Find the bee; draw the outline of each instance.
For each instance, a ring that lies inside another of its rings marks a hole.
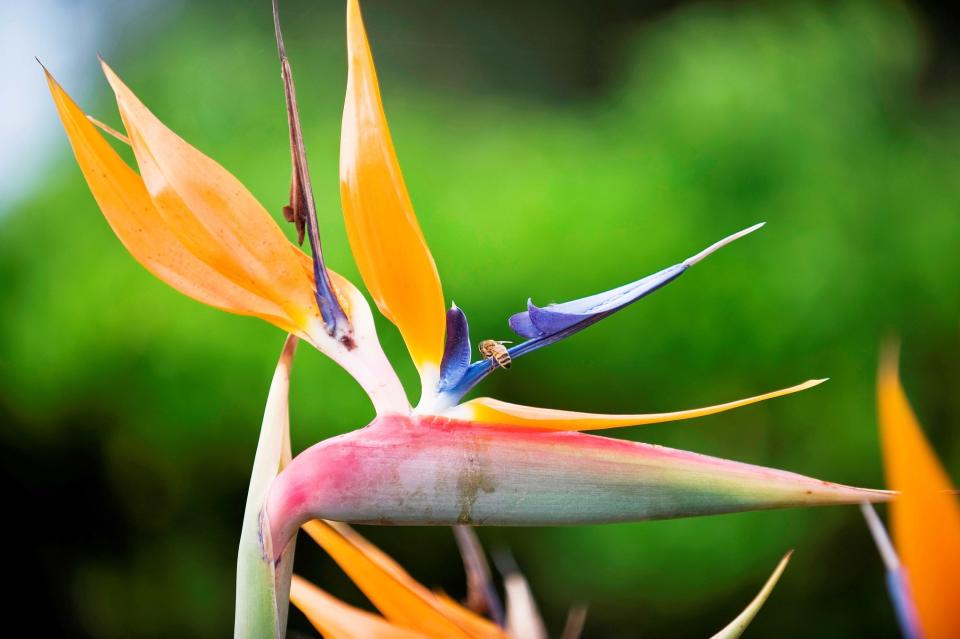
[[[494,364],[494,369],[498,366],[505,369],[509,369],[511,365],[511,357],[507,349],[504,344],[513,343],[509,341],[483,340],[478,345],[479,353],[486,359],[492,360]]]

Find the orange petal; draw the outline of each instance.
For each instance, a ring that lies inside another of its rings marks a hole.
[[[186,295],[212,306],[234,313],[258,316],[287,330],[296,332],[298,328],[283,308],[255,286],[232,279],[194,254],[166,224],[150,197],[140,176],[130,168],[98,132],[94,126],[49,73],[45,71],[49,87],[78,163],[94,197],[114,232],[132,255],[152,273]]]
[[[103,70],[115,93],[119,109],[134,151],[143,181],[158,212],[168,227],[194,255],[233,281],[270,300],[282,308],[302,334],[318,313],[313,297],[313,282],[302,266],[302,253],[296,251],[273,219],[240,182],[220,165],[187,143],[160,122],[123,83],[104,62]]]
[[[960,637],[960,615],[956,609],[960,599],[960,506],[953,492],[953,485],[934,454],[919,425],[906,397],[898,375],[898,356],[894,348],[889,348],[882,357],[878,383],[878,408],[885,469],[889,486],[902,494],[890,504],[890,514],[894,541],[909,578],[923,635],[928,639]]]
[[[312,520],[303,526],[304,530],[332,557],[357,586],[388,620],[397,625],[433,636],[459,638],[499,636],[492,631],[499,632],[494,625],[487,622],[492,629],[491,633],[477,634],[474,629],[487,626],[476,622],[485,621],[478,617],[469,624],[459,623],[460,617],[448,614],[448,607],[439,603],[435,595],[416,581],[390,558],[349,528],[338,525],[336,529],[326,522]]]
[[[345,539],[399,583],[425,600],[431,600],[444,615],[466,631],[473,637],[482,637],[486,639],[503,639],[503,633],[496,624],[455,601],[442,592],[431,592],[410,575],[406,570],[391,557],[368,541],[365,537],[346,524],[333,521],[325,522]]]
[[[427,639],[427,635],[393,624],[376,615],[349,605],[337,599],[298,576],[294,575],[291,582],[290,600],[308,619],[315,628],[327,639]]]
[[[472,636],[493,639],[502,638],[503,634],[496,624],[479,615],[440,592],[431,592],[410,576],[408,572],[393,559],[370,542],[349,525],[338,522],[325,522],[368,558],[404,586],[425,599],[432,598],[441,612]]]
[[[442,612],[460,626],[468,631],[471,636],[486,639],[505,639],[506,635],[496,625],[486,618],[480,616],[442,592],[433,592],[437,603]]]
[[[582,431],[675,421],[710,415],[808,389],[825,381],[825,378],[805,382],[795,386],[760,395],[713,406],[665,413],[622,415],[588,413],[533,407],[509,403],[490,398],[476,398],[446,411],[445,416],[481,423],[519,426],[544,430]]]
[[[133,256],[153,274],[188,296],[228,312],[256,316],[306,340],[340,364],[364,387],[380,414],[410,410],[401,384],[379,345],[372,316],[366,300],[354,286],[332,271],[327,271],[354,328],[352,349],[330,336],[325,329],[313,296],[312,260],[287,240],[271,217],[233,176],[164,127],[104,65],[115,91],[138,163],[148,183],[128,166],[98,132],[90,121],[47,72],[48,84],[79,165],[98,204],[119,239]]]
[[[341,192],[347,231],[352,251],[362,277],[380,311],[397,326],[419,371],[425,392],[432,391],[436,384],[443,347],[445,324],[445,309],[442,289],[436,267],[418,223],[401,173],[382,106],[376,74],[357,0],[348,0],[347,19],[349,71],[342,126],[340,165]]]
[[[429,602],[457,625],[467,631],[470,636],[494,639],[502,639],[503,633],[494,623],[441,594],[431,592],[417,581],[397,562],[366,539],[347,524],[336,522],[324,522],[393,579],[402,586],[422,599]]]

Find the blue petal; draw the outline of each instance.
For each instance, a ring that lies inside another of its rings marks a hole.
[[[689,266],[685,263],[681,263],[639,280],[606,292],[568,302],[538,307],[528,300],[528,310],[514,315],[508,320],[512,330],[522,337],[533,338],[548,336],[581,324],[588,325],[589,320],[599,320],[629,305],[679,277]]]
[[[527,310],[509,317],[509,324],[512,330],[527,340],[507,350],[513,359],[563,339],[583,329],[638,300],[677,278],[689,268],[720,248],[760,228],[764,223],[759,223],[723,239],[684,261],[647,277],[609,291],[564,303],[538,307],[528,300]],[[495,368],[491,360],[483,359],[468,366],[465,373],[451,363],[451,371],[456,370],[459,377],[454,381],[447,381],[442,369],[439,390],[446,405],[453,405]],[[451,332],[451,321],[448,313],[448,336]],[[453,380],[455,376],[452,372],[448,380]],[[448,347],[453,349],[448,337]],[[457,344],[456,349],[465,348]],[[448,358],[445,352],[444,361]],[[466,347],[469,352],[469,342]]]
[[[533,338],[541,336],[543,333],[539,328],[534,325],[530,317],[529,309],[536,308],[528,298],[528,312],[516,313],[509,318],[508,323],[510,327],[517,335],[527,338]]]
[[[468,324],[466,315],[453,303],[451,307],[446,314],[446,334],[444,351],[441,363],[438,389],[441,393],[455,386],[463,377],[470,365],[471,357],[471,349]]]

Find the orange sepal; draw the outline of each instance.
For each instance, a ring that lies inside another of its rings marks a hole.
[[[314,627],[327,639],[428,639],[427,635],[393,624],[374,614],[351,606],[337,599],[298,576],[294,575],[291,583],[290,600],[307,618]]]
[[[216,265],[202,259],[182,241],[182,237],[169,226],[154,204],[140,176],[127,165],[50,74],[44,69],[51,94],[81,170],[97,203],[114,232],[135,259],[156,276],[179,291],[202,302],[229,312],[260,317],[290,332],[300,332],[301,328],[275,300],[269,298],[256,283],[231,277]]]
[[[103,68],[115,91],[130,138],[116,131],[122,141],[131,143],[143,176],[137,174],[111,147],[88,118],[47,72],[50,90],[79,165],[93,195],[112,229],[134,258],[158,278],[192,298],[228,312],[259,317],[307,341],[339,363],[364,387],[379,413],[404,412],[410,408],[398,378],[381,350],[369,306],[357,288],[333,271],[327,270],[342,308],[353,324],[354,349],[348,348],[326,332],[314,296],[314,279],[311,259],[290,242],[270,216],[234,176],[175,135],[151,114],[105,64]]]
[[[960,506],[954,493],[953,485],[926,439],[904,393],[898,374],[898,358],[895,348],[885,351],[880,364],[878,384],[878,410],[886,474],[889,487],[901,493],[889,506],[894,541],[908,576],[923,635],[927,639],[943,639],[960,637],[960,616],[956,607],[960,601]]]
[[[819,379],[760,395],[706,407],[664,413],[642,414],[598,414],[536,407],[514,404],[486,397],[476,398],[448,410],[446,415],[482,424],[519,426],[532,429],[566,431],[583,431],[676,421],[711,415],[755,403],[805,390],[827,380]]]
[[[163,223],[191,253],[230,280],[256,292],[281,307],[301,334],[317,314],[311,275],[303,267],[303,254],[292,245],[274,220],[239,180],[217,163],[179,137],[154,116],[106,64],[102,63],[103,70],[112,88],[146,188]]]
[[[445,325],[445,308],[442,289],[436,267],[417,220],[401,173],[384,113],[374,65],[357,1],[349,0],[347,10],[348,79],[342,126],[340,158],[340,184],[347,234],[360,273],[380,311],[397,326],[425,385],[434,385],[442,354]]]
[[[504,635],[493,623],[448,600],[442,600],[410,576],[399,564],[347,526],[314,520],[303,525],[303,530],[332,557],[357,586],[387,619],[394,624],[433,636],[472,638],[500,638]]]

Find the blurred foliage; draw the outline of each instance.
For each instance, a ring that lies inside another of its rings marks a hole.
[[[464,81],[453,90],[408,61],[442,65],[465,55],[448,31],[431,40],[412,37],[386,3],[369,2],[367,15],[387,108],[407,182],[450,298],[469,314],[474,339],[510,339],[505,319],[531,296],[539,303],[563,300],[629,281],[684,258],[732,231],[764,219],[768,227],[711,258],[665,290],[563,344],[525,359],[479,388],[486,395],[538,405],[615,412],[669,410],[720,402],[827,375],[831,382],[805,394],[700,420],[617,432],[625,436],[866,486],[882,484],[872,395],[877,345],[890,332],[904,337],[904,379],[931,438],[951,469],[960,464],[960,364],[960,251],[960,102],[948,87],[918,92],[925,56],[923,30],[909,10],[893,2],[687,5],[633,31],[613,82],[590,94],[537,96]],[[112,637],[227,636],[232,622],[234,562],[245,490],[263,404],[283,336],[271,326],[204,308],[153,279],[124,252],[97,210],[64,144],[40,191],[0,222],[0,414],[7,486],[16,486],[13,508],[53,524],[32,535],[28,581],[52,609],[41,625],[64,635]],[[855,509],[775,512],[603,527],[480,530],[487,545],[510,547],[536,590],[551,626],[559,629],[567,604],[590,602],[586,637],[708,636],[741,610],[786,548],[797,548],[793,563],[752,630],[752,636],[896,636],[878,559]],[[288,189],[289,165],[282,98],[268,14],[263,10],[223,11],[195,3],[161,31],[130,39],[110,63],[169,126],[233,171],[278,217]],[[339,8],[293,4],[285,16],[329,265],[356,281],[339,213],[336,161],[345,67]],[[358,387],[337,367],[304,347],[296,361],[291,406],[295,449],[367,423],[373,411]],[[426,582],[463,595],[462,573],[452,537],[446,529],[369,528],[364,531]],[[537,82],[535,52],[521,38],[495,41],[506,87]],[[363,601],[323,556],[301,539],[297,570],[353,602]],[[415,397],[415,376],[395,330],[383,321],[380,336]],[[118,125],[104,85],[88,110]]]

